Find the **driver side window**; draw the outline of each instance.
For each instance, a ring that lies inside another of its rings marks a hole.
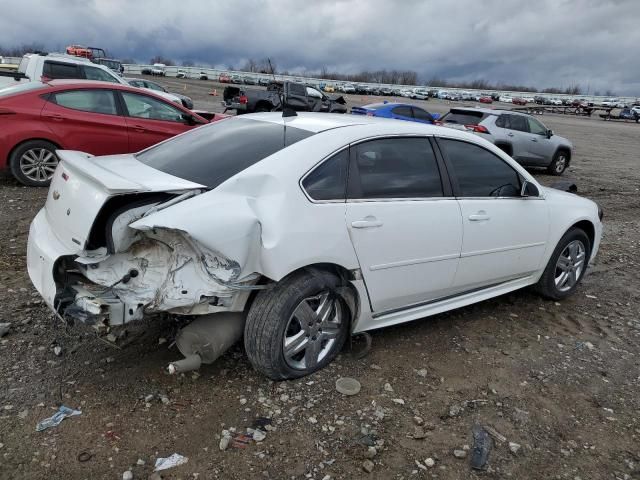
[[[547,133],[547,129],[540,122],[533,118],[527,118],[530,133],[540,135],[546,135]]]
[[[500,158],[491,152],[474,144],[456,140],[444,139],[438,139],[439,145],[443,148],[445,155],[457,181],[459,197],[520,197],[521,184],[519,175],[513,168]]]

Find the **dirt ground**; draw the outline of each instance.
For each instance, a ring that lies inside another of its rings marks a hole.
[[[31,219],[42,206],[46,193],[44,189],[24,188],[8,177],[0,177],[0,322],[11,322],[11,331],[0,340],[0,479],[118,479],[129,469],[136,479],[150,477],[156,458],[178,453],[189,458],[187,464],[162,472],[164,479],[326,479],[471,479],[475,478],[552,479],[640,479],[640,369],[639,269],[640,239],[640,125],[548,114],[541,119],[557,133],[575,142],[575,156],[565,176],[576,180],[580,194],[598,201],[604,209],[605,232],[600,253],[575,295],[560,304],[544,300],[529,291],[521,291],[460,310],[374,332],[371,353],[359,360],[347,348],[334,364],[314,375],[295,381],[274,383],[253,372],[239,344],[213,365],[203,367],[197,374],[169,376],[165,369],[168,362],[181,357],[171,342],[175,327],[170,321],[145,323],[132,332],[133,344],[121,351],[96,338],[90,331],[66,327],[55,321],[31,285],[25,269],[26,240]],[[508,442],[494,441],[486,472],[473,471],[467,458],[457,458],[452,451],[473,445],[472,430],[475,424],[495,428]],[[215,86],[219,95],[222,87],[209,81],[164,79],[167,86],[193,97],[198,108],[220,111],[220,97],[207,95]],[[269,422],[264,441],[222,451],[219,446],[223,428],[242,433],[257,422]],[[83,412],[44,432],[35,432],[37,422],[53,414],[61,403]],[[335,391],[336,378],[350,376],[362,383],[361,393],[348,398]],[[372,474],[362,470],[369,443],[377,445]],[[445,112],[450,105],[434,100],[416,102],[435,112]],[[373,100],[349,95],[349,105],[369,103]],[[543,184],[555,179],[534,171]],[[426,458],[434,459],[433,467],[425,467]]]

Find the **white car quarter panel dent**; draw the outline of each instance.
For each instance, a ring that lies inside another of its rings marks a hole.
[[[333,263],[348,269],[357,268],[357,262],[344,223],[345,203],[315,204],[308,202],[299,188],[287,188],[281,179],[269,173],[255,171],[251,174],[243,175],[229,180],[214,190],[143,218],[131,224],[132,229],[147,230],[160,227],[189,232],[189,236],[203,246],[238,264],[240,268],[239,281],[251,274],[258,273],[277,281],[298,268],[315,263]]]

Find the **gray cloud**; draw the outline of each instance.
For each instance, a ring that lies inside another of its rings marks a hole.
[[[625,95],[640,94],[640,67],[636,53],[640,38],[637,21],[640,16],[640,3],[636,0],[601,1],[597,0],[479,1],[475,0],[437,1],[405,0],[319,0],[312,2],[292,0],[236,0],[215,2],[159,0],[0,0],[0,45],[7,46],[36,42],[60,50],[67,44],[78,43],[102,46],[116,56],[146,61],[155,54],[212,65],[240,65],[244,59],[271,56],[280,68],[318,70],[323,66],[345,72],[383,68],[416,70],[424,81],[435,76],[452,80],[482,79],[540,87],[579,84],[591,91],[610,89]]]

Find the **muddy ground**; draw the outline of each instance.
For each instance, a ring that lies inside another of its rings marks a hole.
[[[640,352],[639,286],[640,220],[640,125],[546,114],[542,120],[557,133],[572,140],[576,147],[574,161],[565,176],[576,180],[581,194],[600,202],[605,212],[605,234],[598,257],[575,295],[561,304],[544,300],[529,291],[521,291],[446,314],[375,332],[369,355],[357,360],[347,347],[335,363],[315,375],[295,381],[274,383],[253,372],[239,344],[213,365],[202,368],[198,374],[168,376],[164,366],[181,355],[170,344],[175,328],[170,321],[143,324],[131,332],[132,345],[121,351],[96,338],[90,331],[68,328],[54,321],[29,282],[24,263],[29,222],[44,202],[45,190],[21,187],[9,177],[0,178],[0,322],[11,322],[11,332],[0,340],[0,479],[118,479],[129,469],[136,478],[149,478],[156,458],[178,453],[188,457],[188,464],[163,472],[163,478],[294,479],[414,478],[613,479],[640,478],[639,368]],[[470,470],[469,457],[458,459],[452,451],[473,445],[473,425],[490,426],[521,448],[495,441],[485,473]],[[222,451],[219,446],[223,428],[243,432],[263,416],[270,420],[264,441]],[[163,82],[196,99],[196,107],[219,110],[219,98],[207,95],[215,83],[169,79]],[[61,403],[83,412],[42,433],[34,431],[38,421],[53,414]],[[337,377],[352,376],[363,384],[359,394],[347,398],[334,390]],[[377,443],[372,474],[361,468],[371,442]],[[420,102],[433,111],[444,112],[449,106],[438,101]],[[371,102],[365,97],[349,96],[350,105]],[[555,178],[534,172],[547,185]],[[434,467],[425,467],[426,458],[434,459]]]

